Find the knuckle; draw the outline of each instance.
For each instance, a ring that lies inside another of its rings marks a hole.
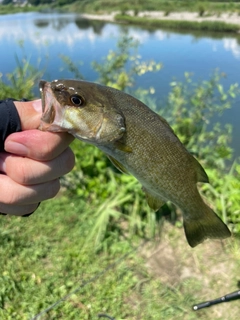
[[[42,144],[40,149],[37,151],[36,152],[35,158],[38,160],[46,160],[44,161],[51,160],[53,157],[54,159],[54,153],[52,148],[49,143],[45,143],[43,144]]]
[[[47,192],[46,199],[50,199],[55,197],[58,193],[60,189],[60,183],[59,179],[55,179],[57,180],[54,180],[48,183],[48,187],[46,188]]]
[[[6,172],[9,177],[11,177],[12,180],[22,185],[26,185],[28,182],[32,174],[32,169],[28,162],[26,166],[26,164],[25,160],[21,158],[19,158],[17,164],[16,162],[16,158],[10,155],[6,161]]]
[[[27,167],[23,165],[19,165],[21,166],[16,167],[14,173],[14,175],[12,177],[14,181],[22,185],[27,185],[29,181],[31,175],[32,175],[31,171],[31,167],[29,166]]]

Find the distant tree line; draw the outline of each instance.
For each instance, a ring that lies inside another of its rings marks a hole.
[[[64,5],[69,4],[77,1],[75,0],[27,0],[28,3],[34,6],[49,4],[55,3],[53,4],[57,5]],[[21,0],[3,0],[2,3],[3,5],[7,5],[13,3],[11,4],[17,3],[21,3],[25,1]],[[78,0],[78,2],[85,1],[83,0]]]
[[[54,3],[56,7],[58,5],[60,6],[69,4],[74,2],[78,2],[87,3],[92,2],[92,3],[97,1],[99,0],[26,0],[28,3],[34,6],[50,4]],[[229,1],[225,0],[199,0],[196,2],[225,2],[229,4],[230,3],[239,3],[240,1],[240,0]],[[2,4],[6,5],[12,3],[20,3],[25,1],[23,0],[3,0],[2,3]],[[186,2],[193,3],[197,1],[193,0],[172,0],[172,2]],[[132,3],[138,4],[142,3],[142,0],[136,0]],[[113,3],[119,1],[113,0],[108,0],[105,2]],[[159,2],[159,4],[164,1],[162,0],[155,0],[155,4]]]

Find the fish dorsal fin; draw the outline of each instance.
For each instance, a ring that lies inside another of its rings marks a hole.
[[[126,168],[119,162],[114,158],[113,157],[108,155],[108,157],[109,159],[116,168],[123,173],[128,174],[129,174]]]
[[[194,167],[195,165],[197,176],[197,181],[200,182],[208,183],[209,181],[209,179],[205,171],[199,162],[193,157]]]
[[[142,188],[146,196],[146,197],[149,207],[155,211],[156,211],[162,207],[166,201],[163,200],[158,197],[152,195],[147,189],[143,187],[144,188]]]

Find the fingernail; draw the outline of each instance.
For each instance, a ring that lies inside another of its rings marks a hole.
[[[18,143],[10,140],[11,141],[6,141],[5,146],[5,150],[10,153],[13,153],[18,155],[25,156],[28,154],[28,148],[24,145]]]

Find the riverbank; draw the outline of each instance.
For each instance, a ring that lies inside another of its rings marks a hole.
[[[146,11],[140,12],[136,16],[133,11],[128,11],[124,14],[120,14],[120,12],[116,11],[109,14],[86,14],[88,13],[81,14],[82,17],[87,19],[107,21],[141,25],[152,27],[172,28],[210,31],[229,32],[240,33],[240,16],[236,13],[228,13],[208,15],[199,16],[199,13],[195,12],[173,12],[166,15],[166,12],[160,11]]]
[[[73,12],[80,15],[81,17],[92,20],[99,20],[112,22],[129,24],[144,25],[145,27],[188,30],[195,30],[219,32],[225,32],[240,33],[240,3],[231,4],[211,3],[201,5],[192,4],[184,7],[184,6],[179,7],[178,2],[173,8],[173,2],[171,2],[171,6],[166,4],[165,2],[161,2],[161,10],[156,11],[154,5],[152,10],[146,10],[144,5],[131,10],[126,10],[130,6],[121,7],[117,1],[113,7],[106,7],[105,3],[98,7],[94,1],[91,7],[75,2],[69,5],[60,6],[54,5],[48,6],[44,5],[34,6],[16,6],[11,4],[7,5],[0,5],[0,14],[37,11],[46,13],[56,11],[60,13]]]

